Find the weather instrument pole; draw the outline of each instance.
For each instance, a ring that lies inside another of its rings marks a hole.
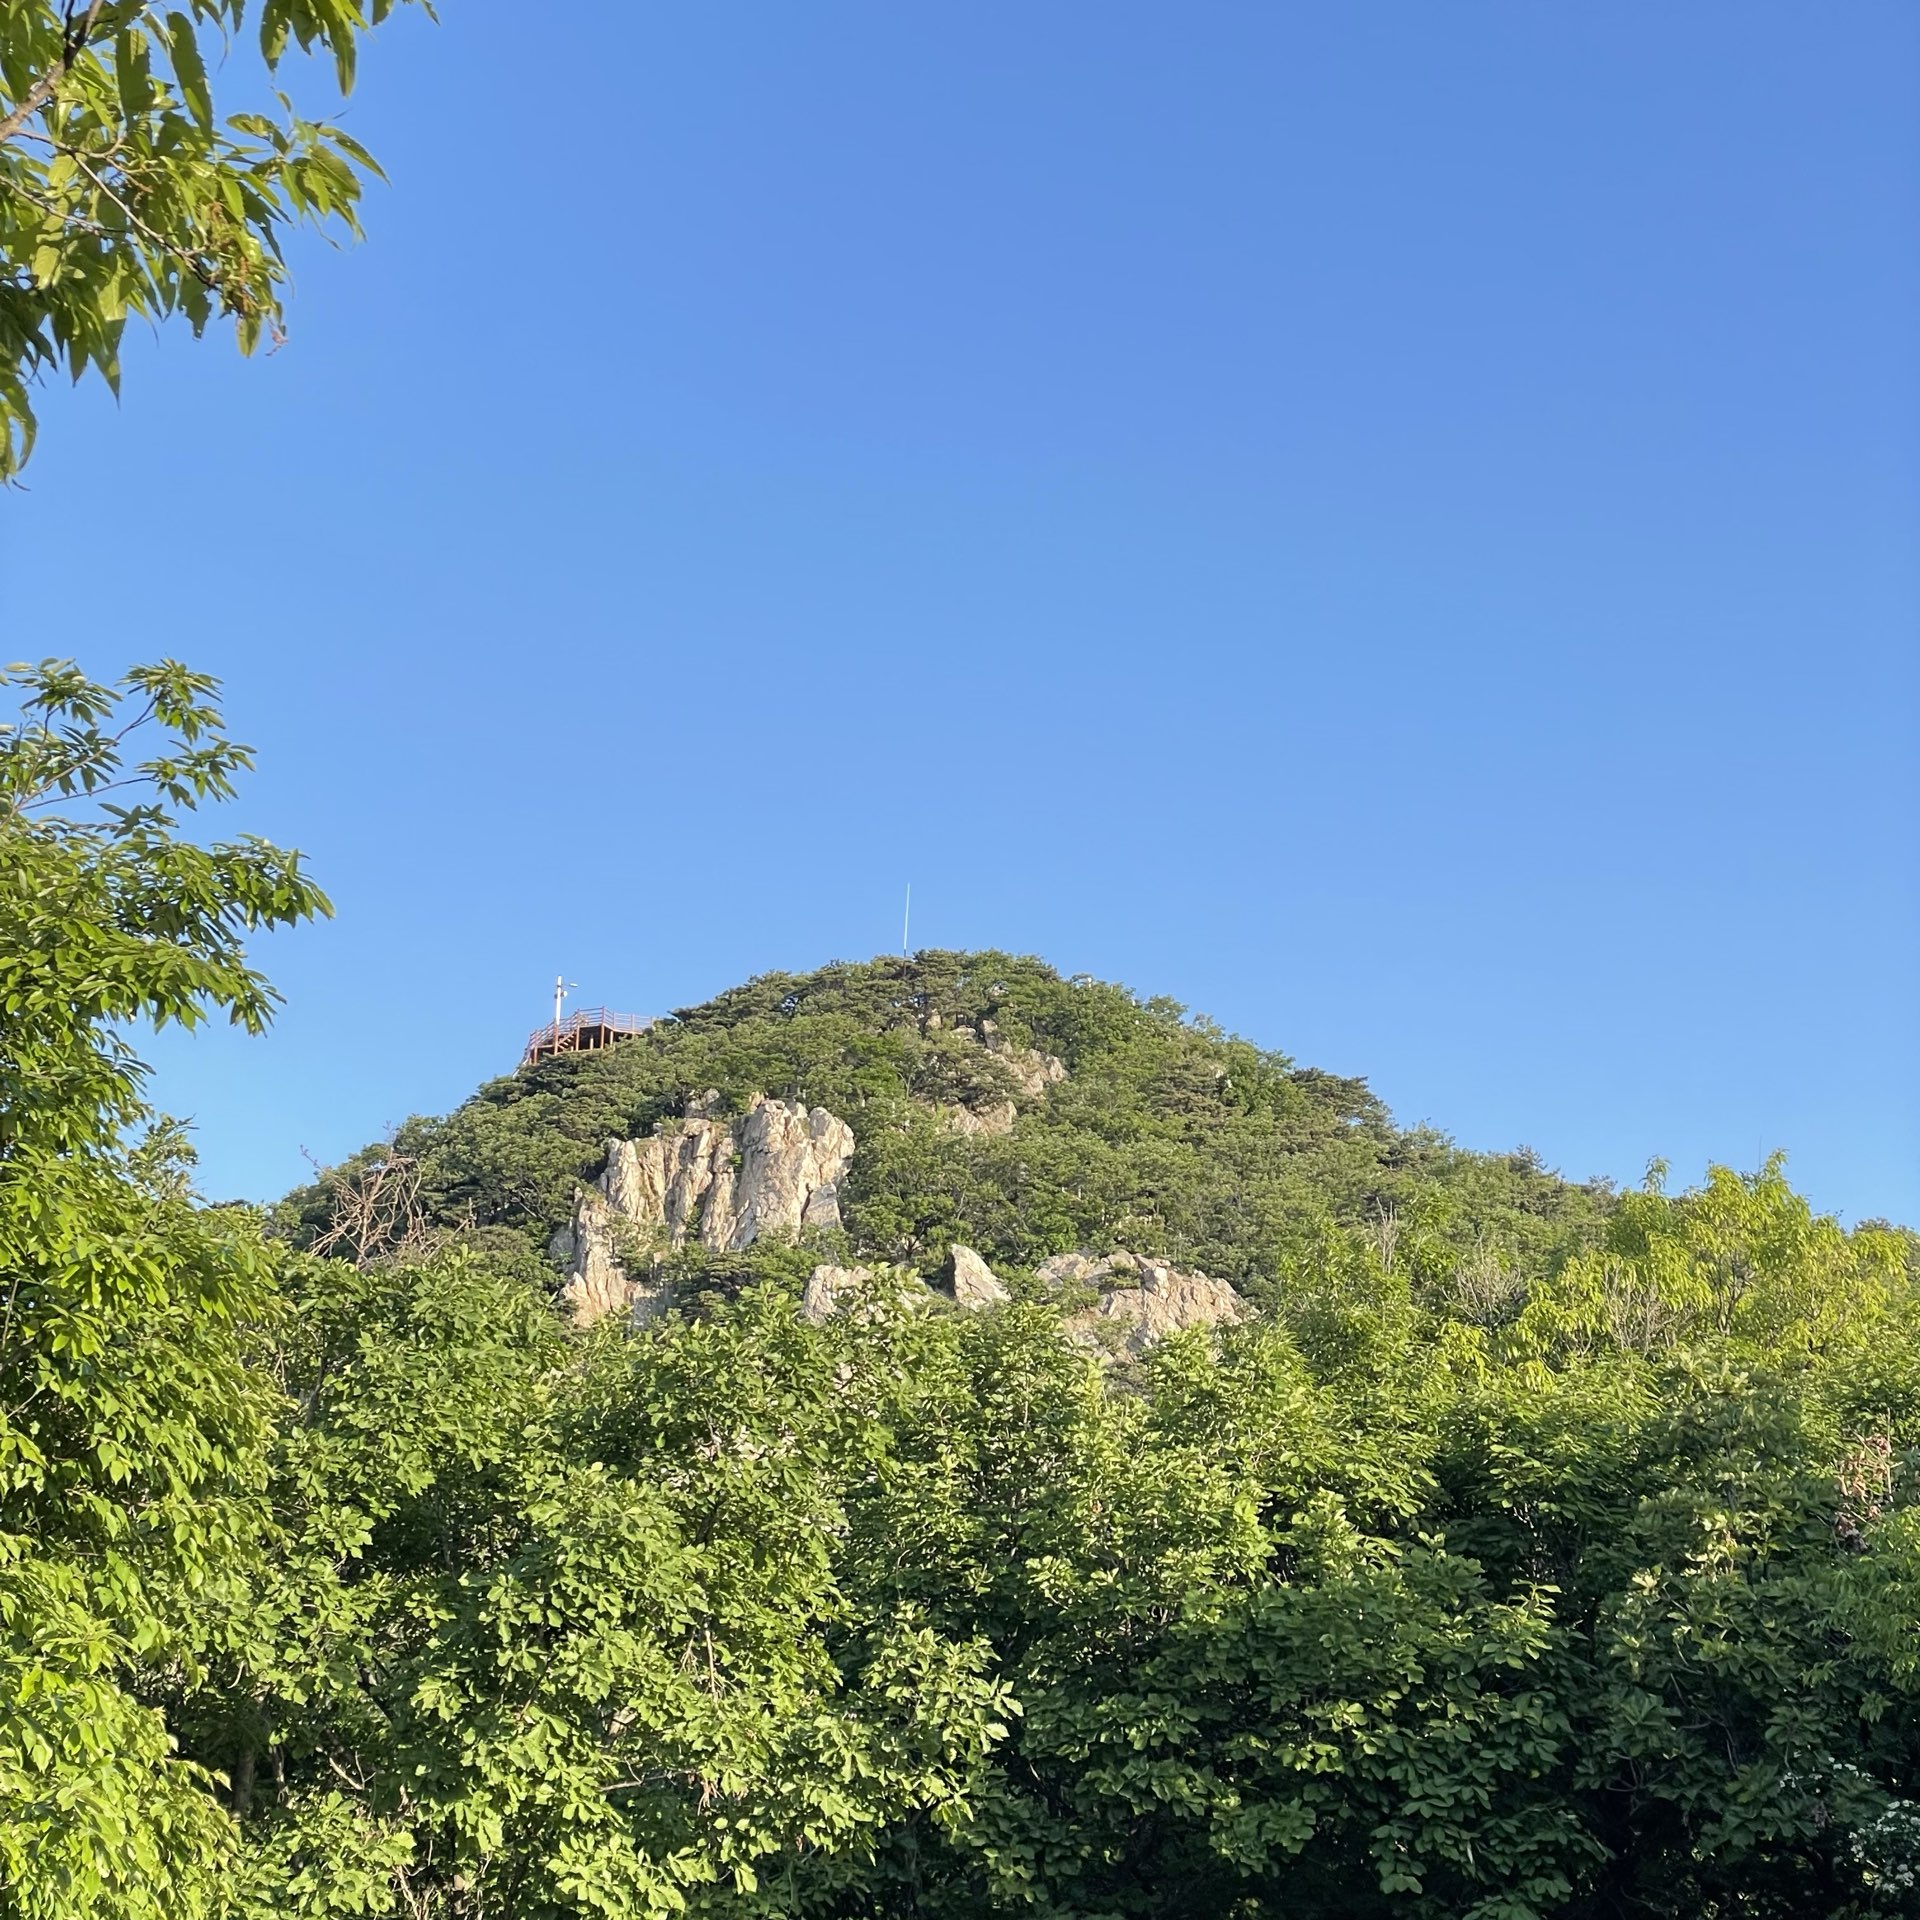
[[[909,956],[909,935],[911,900],[911,886],[909,882],[906,889],[905,909],[903,914],[902,952],[904,957]]]
[[[555,1051],[559,1050],[561,1039],[562,1004],[566,994],[578,983],[566,983],[563,975],[556,975],[554,986],[554,1005],[553,1040]]]

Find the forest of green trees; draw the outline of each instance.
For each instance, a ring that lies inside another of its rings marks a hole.
[[[18,709],[0,731],[0,1920],[985,1920],[1777,1920],[1920,1914],[1920,1239],[1884,1222],[1844,1230],[1794,1193],[1779,1162],[1624,1192],[1397,1125],[1363,1083],[1310,1070],[1159,1002],[1006,953],[935,953],[756,979],[602,1052],[538,1060],[260,1208],[202,1201],[185,1132],[151,1107],[138,1036],[155,1025],[266,1024],[277,1001],[247,942],[331,909],[296,855],[207,826],[251,760],[226,734],[212,680],[167,661],[105,686],[58,659],[0,673]],[[0,484],[29,459],[44,376],[118,378],[127,321],[232,322],[243,351],[280,337],[290,228],[352,230],[369,154],[278,92],[281,62],[323,55],[342,91],[389,0],[24,0],[0,10]],[[733,1248],[653,1247],[666,1313],[583,1325],[565,1310],[553,1240],[616,1139],[767,1096],[824,1106],[857,1135],[838,1222]],[[1116,1357],[1072,1339],[1042,1262],[1124,1249],[1230,1281],[1249,1312]],[[1009,1298],[969,1313],[903,1283],[937,1274],[958,1242],[991,1260]],[[815,1265],[856,1261],[900,1277],[845,1313],[801,1312]],[[990,1020],[1008,1048],[1060,1063],[1037,1091],[976,1040]],[[69,617],[35,572],[35,617]],[[222,64],[251,35],[259,70]]]
[[[56,665],[14,676],[22,713],[0,750],[0,1913],[27,1916],[846,1916],[1807,1916],[1920,1912],[1919,1248],[1909,1232],[1817,1218],[1773,1166],[1623,1194],[1397,1127],[1361,1084],[1306,1071],[1158,1003],[1005,954],[937,954],[759,979],[605,1052],[540,1061],[350,1161],[269,1211],[199,1204],[180,1135],[147,1111],[131,1025],[271,1014],[244,938],[327,908],[296,858],[188,831],[243,767],[203,678],[164,665],[110,690]],[[646,1329],[568,1323],[545,1242],[613,1135],[758,1092],[824,1103],[859,1135],[840,1228],[665,1259],[678,1306]],[[1071,1342],[1031,1271],[1049,1253],[1124,1246],[1231,1278],[1259,1313],[1110,1365]],[[814,1260],[860,1256],[930,1273],[957,1238],[994,1259],[1015,1297],[984,1314],[888,1307],[808,1323],[796,1306]],[[999,1064],[956,1032],[987,1019],[1067,1069],[1001,1133],[958,1134],[942,1107],[1002,1096]]]

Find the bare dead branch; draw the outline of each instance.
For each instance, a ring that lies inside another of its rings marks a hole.
[[[440,1247],[443,1238],[421,1200],[422,1168],[412,1156],[390,1152],[384,1159],[336,1183],[331,1197],[331,1223],[311,1242],[310,1251],[319,1256],[343,1258],[362,1270],[377,1264],[397,1264],[429,1258]]]

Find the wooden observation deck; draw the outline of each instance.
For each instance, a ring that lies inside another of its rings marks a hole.
[[[521,1063],[523,1067],[555,1055],[600,1050],[649,1030],[652,1020],[599,1007],[579,1009],[559,1020],[535,1030],[529,1037]]]

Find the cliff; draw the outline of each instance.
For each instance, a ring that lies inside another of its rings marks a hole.
[[[629,1278],[623,1246],[680,1247],[692,1234],[706,1249],[742,1251],[770,1231],[792,1234],[806,1228],[840,1228],[837,1184],[854,1152],[854,1135],[846,1123],[825,1111],[756,1094],[743,1115],[727,1121],[696,1112],[643,1138],[608,1140],[606,1166],[595,1185],[579,1192],[570,1222],[554,1237],[551,1250],[563,1269],[562,1294],[577,1321],[588,1323],[623,1308],[653,1311],[663,1297],[660,1290]]]

